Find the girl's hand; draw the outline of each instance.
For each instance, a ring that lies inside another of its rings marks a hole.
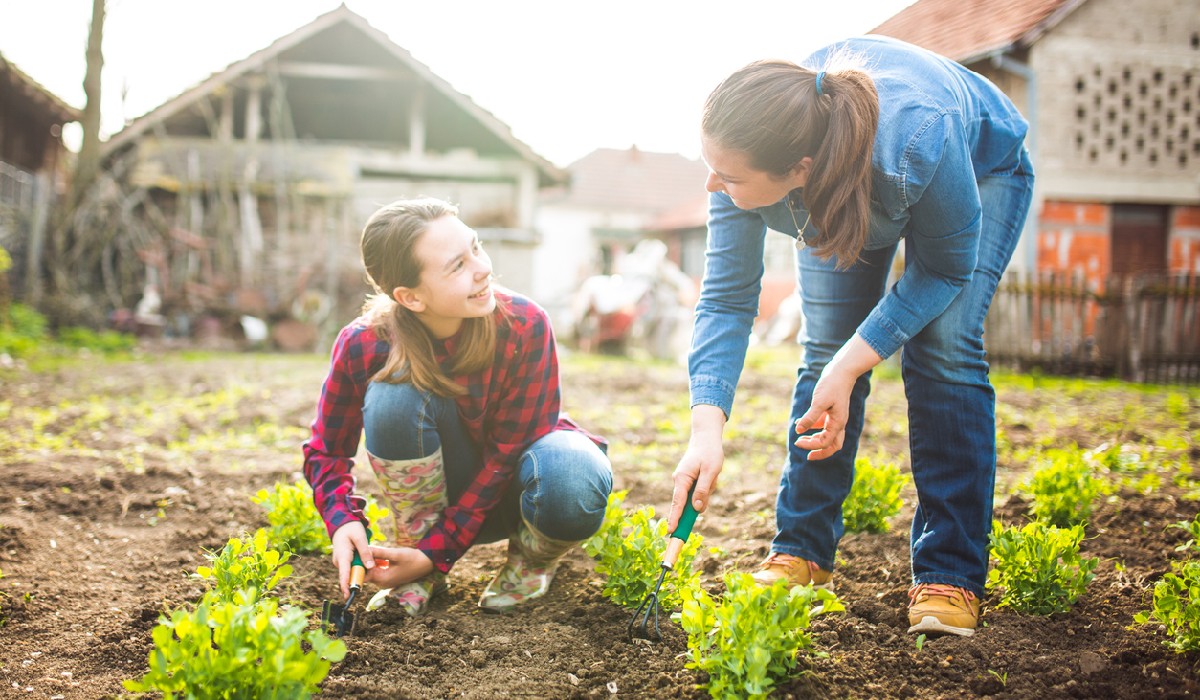
[[[359,555],[369,576],[374,565],[367,538],[365,526],[357,520],[342,525],[335,532],[332,539],[332,553],[331,557],[338,570],[339,583],[344,600],[349,594],[349,582],[353,558],[356,551]]]
[[[372,559],[386,560],[389,565],[376,567],[367,573],[366,581],[383,588],[391,588],[420,579],[432,572],[434,568],[431,560],[420,550],[408,547],[390,547],[372,546],[369,551]]]

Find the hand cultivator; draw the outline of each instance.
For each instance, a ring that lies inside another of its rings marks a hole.
[[[338,637],[353,633],[354,617],[348,610],[360,591],[365,577],[366,569],[357,551],[353,558],[350,578],[349,595],[344,604],[335,604],[328,600],[323,601],[322,610],[321,629],[331,631]],[[388,564],[387,560],[378,559],[375,564],[385,569]],[[371,532],[368,528],[366,532],[368,543],[371,539]]]
[[[667,574],[674,566],[691,532],[698,514],[692,503],[692,491],[689,491],[685,505],[676,528],[671,534],[661,564],[661,571],[654,589],[642,602],[636,610],[628,626],[628,634],[631,641],[635,637],[658,641],[662,639],[659,627],[659,613],[660,605],[658,599],[659,593]],[[649,620],[653,617],[653,634],[649,628]]]

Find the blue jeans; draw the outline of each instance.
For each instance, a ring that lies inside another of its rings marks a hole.
[[[970,280],[946,310],[903,346],[901,364],[909,415],[911,467],[918,498],[911,533],[912,583],[948,583],[982,595],[986,579],[996,466],[994,389],[990,385],[982,335],[985,317],[1001,276],[1019,239],[1032,194],[1032,175],[1025,162],[1011,175],[981,178],[978,184],[983,213],[976,268]],[[801,295],[806,326],[804,358],[794,390],[791,427],[788,432],[789,453],[777,499],[777,532],[771,550],[807,559],[832,572],[837,546],[843,534],[842,504],[851,488],[871,373],[859,377],[852,392],[843,448],[827,459],[809,462],[806,451],[795,446],[794,421],[807,412],[817,378],[834,353],[846,342],[883,295],[897,245],[877,250],[865,251],[854,267],[839,272],[804,249],[797,254]]]
[[[611,465],[605,453],[584,434],[569,430],[556,430],[540,438],[521,454],[517,472],[499,502],[488,514],[475,542],[483,544],[509,538],[523,518],[541,534],[557,540],[574,541],[586,539],[597,532],[602,522],[612,485]],[[479,447],[471,441],[460,419],[455,400],[418,390],[409,383],[396,384],[373,382],[368,387],[363,405],[364,428],[367,452],[387,460],[410,460],[428,456],[442,449],[448,502],[454,504],[473,481],[483,465]]]

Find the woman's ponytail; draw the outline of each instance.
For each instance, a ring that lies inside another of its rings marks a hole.
[[[872,79],[860,69],[815,73],[813,81],[813,99],[827,102],[827,129],[814,154],[803,194],[804,205],[812,213],[814,225],[823,233],[815,250],[823,258],[836,256],[838,268],[847,268],[856,261],[867,239],[870,211],[872,153],[878,122],[878,98]],[[817,77],[820,77],[820,95],[816,94]]]

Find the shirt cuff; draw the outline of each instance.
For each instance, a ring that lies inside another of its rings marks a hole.
[[[909,338],[904,332],[889,319],[872,313],[859,327],[856,332],[881,358],[886,359],[899,350]]]
[[[691,407],[698,405],[711,405],[716,406],[724,412],[727,420],[730,416],[736,388],[718,377],[701,375],[692,378],[690,383]]]

